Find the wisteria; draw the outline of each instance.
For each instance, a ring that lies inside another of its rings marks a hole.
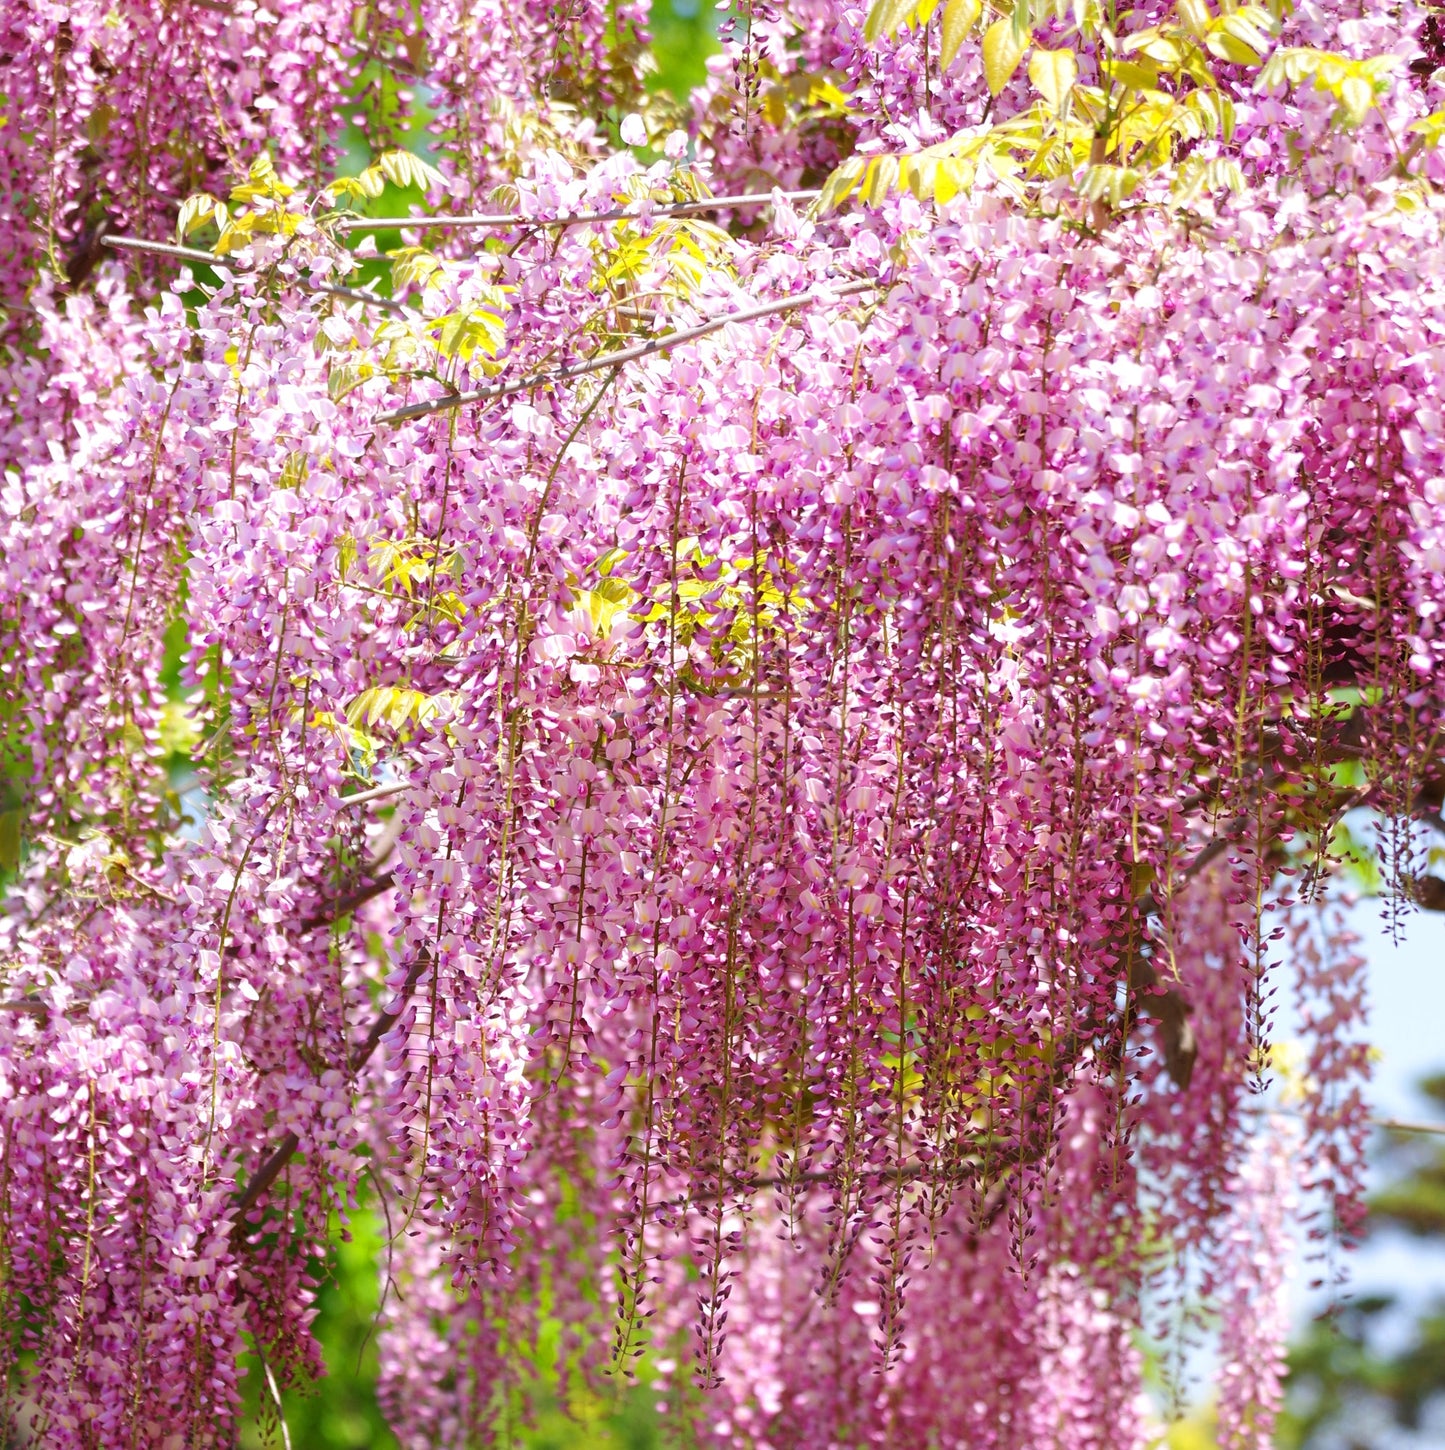
[[[1440,824],[1441,586],[1445,568],[1445,171],[1425,11],[1303,3],[1292,13],[1194,0],[1079,21],[1072,10],[743,3],[725,19],[722,55],[685,112],[645,98],[645,6],[421,2],[395,23],[340,3],[63,7],[5,0],[5,398],[0,524],[0,869],[0,1431],[53,1447],[229,1446],[247,1373],[272,1401],[325,1370],[310,1329],[327,1233],[367,1199],[383,1213],[382,1401],[406,1447],[510,1444],[543,1343],[562,1382],[605,1397],[641,1374],[690,1442],[728,1448],[1146,1446],[1153,1432],[1143,1345],[1180,1361],[1219,1311],[1218,1415],[1230,1446],[1267,1447],[1278,1400],[1290,1223],[1330,1257],[1359,1229],[1368,1063],[1360,964],[1339,914],[1342,825],[1373,811],[1392,910],[1444,900],[1421,843]],[[1302,1041],[1289,1107],[1266,1117],[1279,984],[1294,983]],[[1107,82],[1153,105],[1170,140],[1140,139],[1127,107],[1074,134]],[[338,175],[347,136],[378,159]]]

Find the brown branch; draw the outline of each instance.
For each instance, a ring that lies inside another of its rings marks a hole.
[[[0,1011],[5,1011],[36,1016],[42,1018],[47,1018],[49,1014],[49,1007],[41,1000],[30,998],[22,998],[4,1001],[0,1001]]]
[[[408,421],[479,402],[494,400],[552,385],[667,351],[685,342],[701,337],[732,323],[742,323],[808,306],[823,300],[815,293],[811,292],[741,309],[624,349],[603,353],[583,362],[509,382],[411,404],[375,418],[377,425]],[[832,289],[836,296],[849,296],[878,289],[882,284],[871,281],[853,281]]]
[[[1410,897],[1421,909],[1434,912],[1445,911],[1445,879],[1429,874],[1422,874],[1411,877],[1408,886]]]
[[[353,232],[408,228],[449,227],[495,229],[561,227],[618,220],[646,220],[653,217],[681,216],[744,206],[768,205],[774,201],[774,192],[758,192],[731,196],[712,197],[651,207],[643,212],[646,202],[641,200],[628,206],[605,211],[569,213],[550,217],[523,216],[515,213],[501,214],[425,215],[408,217],[346,218],[335,224],[339,232]],[[811,200],[822,194],[815,189],[781,192],[782,199],[790,201]]]
[[[262,1162],[236,1199],[237,1217],[230,1234],[233,1245],[240,1245],[260,1225],[247,1222],[247,1216],[287,1165],[300,1146],[300,1137],[292,1130],[288,1130]],[[396,1007],[379,1012],[364,1040],[353,1049],[349,1061],[350,1072],[355,1075],[366,1065],[385,1034],[399,1018],[431,959],[424,951],[415,960],[396,999]]]
[[[99,245],[119,250],[158,255],[206,266],[233,274],[253,270],[240,267],[223,257],[202,250],[144,239],[119,236],[104,236]],[[312,293],[330,295],[376,307],[393,314],[411,316],[411,310],[398,301],[361,290],[330,284],[313,283],[303,278],[296,280],[296,285]]]
[[[1409,1121],[1392,1118],[1370,1119],[1372,1126],[1395,1133],[1440,1136],[1445,1136],[1445,1123]]]
[[[1181,1092],[1189,1087],[1198,1053],[1198,1042],[1189,1018],[1192,1009],[1181,992],[1172,987],[1162,987],[1158,972],[1147,958],[1136,952],[1131,957],[1128,980],[1134,1014],[1157,1021],[1167,1074]]]
[[[388,871],[377,878],[358,887],[340,897],[326,902],[312,915],[300,922],[299,931],[304,934],[331,923],[385,892],[394,885],[394,872]]]

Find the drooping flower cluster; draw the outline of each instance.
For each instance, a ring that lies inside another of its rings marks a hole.
[[[1275,1279],[1238,1273],[1245,1239],[1280,1222],[1245,1100],[1265,1061],[1271,969],[1291,944],[1307,973],[1312,1084],[1302,1151],[1347,1232],[1363,1123],[1356,962],[1315,963],[1305,942],[1341,814],[1366,806],[1405,822],[1436,781],[1445,474],[1440,394],[1444,211],[1426,184],[1387,174],[1385,120],[1346,134],[1303,87],[1287,110],[1313,149],[1302,175],[1267,146],[1243,196],[1185,215],[1146,206],[1094,226],[1024,211],[985,187],[933,210],[910,196],[814,219],[778,199],[747,240],[666,208],[704,180],[685,162],[531,149],[511,184],[518,222],[396,252],[389,297],[365,294],[342,220],[252,173],[259,225],[211,271],[135,297],[108,263],[87,291],[31,290],[37,325],[11,353],[0,526],[0,681],[25,848],[0,927],[0,1311],[10,1412],[57,1446],[227,1444],[244,1334],[279,1386],[316,1371],[307,1259],[369,1178],[398,1239],[383,1353],[387,1407],[408,1445],[486,1444],[550,1322],[564,1325],[563,1370],[590,1383],[650,1352],[669,1401],[705,1443],[764,1447],[1142,1445],[1141,1302],[1201,1280],[1218,1302]],[[568,105],[611,104],[611,13],[588,5],[559,39],[532,10],[509,11],[522,45],[457,9],[429,36],[445,174],[471,196],[509,91],[487,66],[566,58]],[[1224,1381],[1241,1444],[1269,1417],[1278,1382],[1255,1334]],[[911,41],[872,57],[884,101],[919,81]],[[308,69],[322,134],[343,82]],[[70,140],[50,153],[69,202],[83,199]],[[625,203],[635,218],[545,226]],[[1391,879],[1417,890],[1407,831]],[[113,194],[144,174],[118,149]],[[195,781],[165,775],[182,737]],[[168,699],[166,640],[187,641]],[[337,76],[362,74],[339,30]]]
[[[581,127],[584,145],[597,126],[589,111],[636,100],[644,15],[634,6],[576,0],[558,17],[549,4],[505,5],[495,0],[438,0],[386,19],[347,0],[311,0],[269,7],[247,0],[230,6],[195,0],[174,4],[55,4],[40,0],[14,0],[0,9],[5,65],[5,125],[0,130],[0,301],[22,305],[40,272],[76,286],[106,257],[104,236],[129,229],[164,236],[187,195],[221,187],[265,147],[285,167],[313,177],[330,173],[349,125],[378,151],[401,140],[423,119],[439,134],[460,198],[507,178],[498,160],[528,150],[535,129]]]

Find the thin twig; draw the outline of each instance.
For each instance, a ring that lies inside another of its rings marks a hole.
[[[438,227],[492,229],[532,228],[575,225],[622,220],[685,215],[744,206],[765,205],[774,202],[774,192],[759,192],[739,195],[704,198],[638,210],[647,204],[642,200],[625,207],[605,211],[568,213],[550,217],[528,216],[513,213],[501,214],[423,215],[407,217],[347,218],[334,224],[339,232],[356,232],[403,228],[423,228]],[[781,192],[781,199],[790,201],[813,200],[821,194],[818,189]]]
[[[127,251],[159,255],[207,266],[217,270],[236,273],[248,270],[212,253],[178,245],[128,237],[106,236],[103,240],[104,245]],[[303,290],[333,296],[373,306],[398,315],[409,315],[410,311],[403,303],[362,290],[298,279],[298,284]]]
[[[816,292],[809,292],[707,319],[699,324],[620,350],[600,354],[586,361],[514,381],[412,404],[379,416],[375,421],[378,425],[408,421],[475,403],[507,397],[546,385],[559,383],[666,351],[717,330],[731,323],[743,323],[808,306],[823,300]],[[834,295],[841,297],[876,290],[885,284],[873,281],[855,281],[833,288]]]
[[[300,923],[299,931],[303,934],[330,923],[347,914],[391,888],[394,883],[393,872],[386,872],[377,878],[360,886],[340,897],[323,903],[317,912]]]
[[[102,240],[105,246],[120,250],[146,253],[171,257],[181,260],[191,261],[227,270],[238,270],[235,266],[212,253],[197,249],[139,238],[108,235]]]
[[[343,809],[390,797],[402,793],[411,788],[410,781],[401,781],[379,786],[364,791],[338,798]]]
[[[1420,1122],[1390,1118],[1370,1119],[1372,1125],[1380,1129],[1398,1133],[1445,1136],[1445,1123]]]

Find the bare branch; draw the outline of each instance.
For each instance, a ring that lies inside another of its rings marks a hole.
[[[527,216],[514,213],[500,214],[426,215],[399,217],[343,219],[335,225],[339,232],[357,232],[404,228],[428,228],[433,227],[495,229],[562,227],[619,220],[644,220],[650,217],[680,216],[739,207],[766,205],[774,201],[774,192],[755,192],[741,195],[701,198],[684,202],[648,207],[645,201],[606,211],[569,213],[550,217]],[[814,189],[780,192],[782,199],[790,201],[814,200],[822,193]]]
[[[278,1177],[300,1146],[300,1137],[289,1129],[262,1162],[236,1199],[237,1217],[231,1232],[232,1244],[241,1244],[258,1225],[247,1222],[247,1216]],[[349,1063],[352,1074],[358,1073],[370,1059],[381,1039],[400,1016],[431,959],[425,952],[416,958],[396,999],[395,1009],[387,1009],[378,1014],[364,1040],[351,1053]]]
[[[404,792],[410,788],[410,782],[402,781],[376,787],[357,793],[338,798],[343,809],[361,805],[376,800],[384,799]]]
[[[1373,1126],[1396,1133],[1440,1136],[1445,1136],[1445,1123],[1420,1122],[1390,1118],[1370,1119]]]
[[[196,262],[220,269],[233,271],[240,270],[224,259],[212,253],[192,248],[138,238],[119,236],[108,236],[103,239],[106,246],[114,249],[166,256],[181,260]]]
[[[412,404],[379,416],[375,421],[378,425],[408,421],[475,403],[507,397],[546,385],[559,383],[666,351],[734,323],[742,323],[812,305],[825,300],[814,291],[757,305],[719,316],[628,348],[600,354],[586,361],[514,381]],[[829,290],[839,297],[877,290],[884,284],[873,281],[853,281]]]
[[[210,252],[177,245],[129,237],[107,236],[102,239],[105,246],[127,251],[158,255],[207,266],[217,270],[236,273],[248,270]],[[393,314],[410,315],[410,310],[402,303],[362,290],[298,279],[297,284],[304,290],[319,294],[330,295],[376,307]]]
[[[394,883],[394,875],[389,870],[379,877],[356,888],[340,897],[323,903],[316,913],[302,921],[298,930],[303,934],[333,922],[391,888]]]

